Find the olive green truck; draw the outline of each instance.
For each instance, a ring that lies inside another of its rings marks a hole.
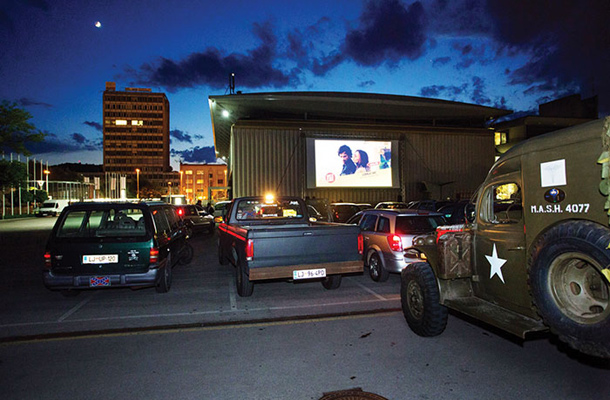
[[[467,222],[462,229],[437,234],[437,238],[423,237],[414,239],[414,246],[406,251],[420,257],[421,262],[409,264],[401,273],[401,300],[403,312],[409,326],[419,336],[436,336],[445,329],[449,308],[523,338],[530,332],[549,330],[574,349],[597,357],[610,358],[610,231],[609,227],[610,189],[610,117],[535,137],[514,146],[495,163],[467,209]]]

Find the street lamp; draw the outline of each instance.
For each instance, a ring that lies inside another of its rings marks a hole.
[[[50,173],[51,172],[47,169],[46,169],[42,172],[44,172],[46,179],[46,188],[48,194],[49,192],[49,190],[48,177]]]
[[[139,176],[140,170],[141,169],[137,168],[134,170],[136,171],[137,179],[137,198],[139,201]]]

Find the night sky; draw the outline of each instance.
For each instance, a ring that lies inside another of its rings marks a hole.
[[[509,109],[518,112],[536,111],[538,104],[578,92],[585,98],[599,95],[600,117],[610,114],[610,0],[426,0],[420,1],[382,0],[372,1],[350,0],[233,0],[217,1],[164,0],[130,1],[0,0],[0,100],[14,101],[33,115],[31,122],[48,135],[45,143],[30,147],[35,157],[53,164],[65,162],[102,163],[102,95],[106,81],[116,81],[118,91],[128,87],[146,87],[166,93],[170,102],[171,158],[175,169],[181,159],[188,162],[211,161],[213,140],[207,96],[228,94],[228,76],[235,72],[237,89],[245,93],[283,91],[336,91],[378,93],[438,98]]]

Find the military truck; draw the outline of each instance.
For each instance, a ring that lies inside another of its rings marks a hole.
[[[530,332],[549,330],[574,349],[597,357],[610,358],[610,235],[608,211],[610,207],[610,117],[536,137],[518,144],[504,154],[493,166],[467,209],[467,223],[460,229],[449,229],[440,236],[415,238],[413,247],[406,250],[410,257],[417,256],[422,261],[409,264],[401,273],[401,302],[404,315],[410,328],[419,336],[434,336],[443,332],[447,323],[448,309],[452,309],[523,338]]]

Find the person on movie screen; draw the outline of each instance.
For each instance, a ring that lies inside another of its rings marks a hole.
[[[354,153],[353,160],[356,166],[356,172],[360,173],[363,172],[370,172],[369,159],[368,155],[365,151],[361,150],[356,150]]]
[[[343,160],[343,167],[340,175],[350,175],[355,173],[357,168],[355,164],[352,159],[352,152],[349,146],[343,145],[339,148],[338,153],[339,157]]]

